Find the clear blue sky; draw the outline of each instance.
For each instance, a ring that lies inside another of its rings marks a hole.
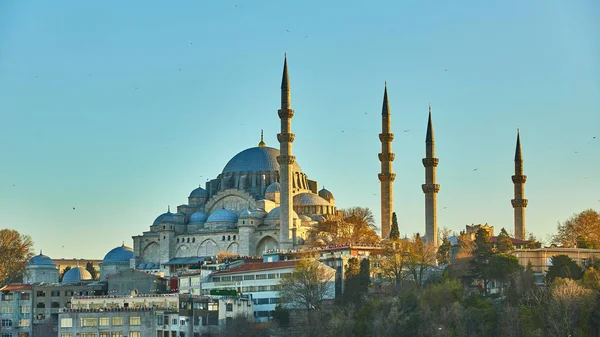
[[[378,162],[381,105],[384,80],[388,82],[394,134],[395,204],[402,234],[424,233],[423,157],[428,103],[433,109],[438,167],[439,198],[438,225],[457,231],[472,223],[486,223],[513,231],[512,184],[516,130],[520,126],[527,185],[527,229],[543,239],[555,231],[557,222],[587,208],[600,208],[600,2],[593,0],[569,1],[297,1],[101,1],[0,1],[0,228],[14,228],[33,237],[35,248],[54,258],[102,258],[106,252],[146,230],[158,214],[185,202],[190,191],[221,172],[228,160],[242,150],[257,145],[262,128],[268,146],[277,147],[279,92],[284,50],[288,53],[293,105],[294,155],[305,173],[335,194],[337,207],[368,206],[380,218]]]

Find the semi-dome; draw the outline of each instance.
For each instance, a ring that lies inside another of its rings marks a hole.
[[[276,207],[269,212],[265,219],[268,220],[279,219],[280,217],[280,207]],[[296,212],[292,210],[291,212],[292,214],[292,218],[299,218],[299,217]]]
[[[189,220],[189,224],[201,224],[206,222],[208,217],[207,216],[206,214],[200,211],[197,211],[190,216]]]
[[[279,192],[281,191],[281,187],[279,182],[275,182],[271,184],[266,188],[265,193],[270,193]]]
[[[299,205],[303,205],[324,206],[328,206],[332,205],[329,202],[318,195],[311,193],[302,193],[295,195],[293,198],[293,202],[294,206]]]
[[[201,187],[199,187],[195,189],[190,193],[189,197],[194,198],[203,197],[207,197],[209,196],[207,191]]]
[[[40,251],[40,254],[33,257],[28,261],[28,265],[46,265],[55,266],[56,264],[54,263],[52,259],[47,256],[43,255]]]
[[[279,172],[279,165],[277,161],[277,157],[281,153],[278,149],[267,147],[253,147],[243,151],[234,156],[226,165],[221,174],[245,172]],[[299,165],[295,162],[292,170],[295,172],[301,172]]]
[[[334,197],[332,193],[328,190],[324,188],[322,188],[318,193],[319,196],[327,200],[332,199],[334,199]]]
[[[92,280],[92,277],[89,271],[88,272],[85,268],[78,266],[69,270],[63,275],[62,282],[65,283],[71,283],[85,281]]]
[[[302,222],[309,222],[313,221],[309,216],[305,215],[300,215],[299,217]]]
[[[215,211],[210,214],[206,222],[237,222],[238,218],[238,216],[232,211],[223,208]]]
[[[102,264],[129,264],[130,260],[134,255],[132,248],[123,245],[113,249],[106,254],[103,260]]]

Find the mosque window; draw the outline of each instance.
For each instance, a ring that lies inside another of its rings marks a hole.
[[[231,240],[231,236],[229,234],[227,237],[228,242],[229,241]]]
[[[178,244],[180,241],[180,239],[178,237],[176,241]]]
[[[163,239],[166,239],[166,236],[163,236]]]
[[[191,242],[190,241],[190,238],[187,238],[187,243]]]
[[[166,229],[166,226],[163,225],[163,229]]]
[[[225,236],[222,236],[222,241],[225,241]]]
[[[233,235],[233,240],[236,240],[236,235]]]
[[[251,221],[251,224],[253,224],[253,221]]]
[[[245,224],[245,221],[242,221],[242,224]]]
[[[195,242],[195,238],[192,238],[192,242],[194,243]]]

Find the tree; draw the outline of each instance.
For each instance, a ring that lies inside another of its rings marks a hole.
[[[475,246],[473,250],[473,256],[470,261],[472,279],[479,281],[484,295],[487,295],[487,287],[490,280],[490,262],[493,254],[491,240],[488,232],[482,228],[479,228],[476,234],[474,242]]]
[[[370,260],[367,258],[363,258],[360,262],[359,280],[360,290],[362,294],[366,295],[368,292],[368,288],[370,284],[371,280],[370,267]]]
[[[450,254],[451,244],[448,238],[443,236],[442,240],[442,244],[438,247],[438,250],[436,254],[436,257],[438,265],[446,265],[450,263]]]
[[[533,233],[529,233],[527,240],[528,241],[530,241],[526,244],[525,248],[530,249],[534,249],[541,248],[542,244],[541,242],[537,240],[537,239]]]
[[[521,267],[516,256],[509,254],[501,253],[492,255],[490,262],[490,275],[489,273],[490,278],[499,281],[501,286],[500,290],[500,294],[502,295],[504,283],[508,282],[515,273],[519,271]]]
[[[222,329],[220,336],[223,337],[266,337],[270,336],[265,327],[253,322],[248,321],[246,317],[242,316],[238,316],[233,318],[233,320]]]
[[[596,249],[600,248],[600,214],[594,210],[588,209],[576,214],[575,214],[562,223],[559,223],[557,227],[558,232],[553,238],[553,243],[567,247],[575,247]]]
[[[358,303],[361,297],[360,290],[360,281],[359,277],[360,271],[360,261],[356,258],[349,258],[344,275],[344,289],[342,298],[343,302],[348,303]]]
[[[405,264],[408,259],[408,255],[410,251],[410,243],[403,240],[389,240],[385,245],[383,249],[382,258],[380,261],[380,267],[379,267],[384,278],[390,279],[398,287],[404,276],[404,270]]]
[[[427,269],[434,265],[436,252],[435,251],[435,245],[432,243],[425,244],[418,233],[417,233],[410,247],[406,267],[412,276],[418,290],[420,291],[423,283],[423,278]]]
[[[28,262],[34,255],[32,250],[33,242],[30,236],[22,234],[15,230],[7,229],[2,229],[0,232],[0,288],[6,285],[21,279],[24,270]]]
[[[551,282],[558,278],[567,278],[575,280],[581,279],[583,272],[582,270],[573,259],[566,255],[558,255],[551,257],[551,263],[546,274],[546,281]]]
[[[375,231],[374,219],[372,211],[369,208],[355,207],[340,211],[338,214],[332,214],[326,215],[324,220],[319,221],[315,227],[310,232],[315,239],[322,238],[327,242],[339,244],[373,244],[378,243],[380,239]]]
[[[62,282],[62,280],[64,276],[66,273],[67,272],[71,269],[71,266],[66,266],[60,274],[59,277],[59,282]]]
[[[504,228],[502,228],[500,233],[497,237],[496,246],[496,251],[500,253],[506,253],[510,251],[515,249],[515,248],[510,237],[507,232]]]
[[[308,327],[307,336],[313,336],[316,332],[317,322],[319,318],[314,316],[312,312],[321,309],[321,305],[325,299],[333,297],[334,291],[332,283],[335,272],[332,268],[326,266],[320,263],[315,259],[305,259],[298,262],[291,274],[283,276],[280,280],[281,291],[279,289],[279,294],[283,303],[287,305],[297,306],[305,309],[308,318],[307,329]]]
[[[398,239],[400,238],[400,234],[398,225],[396,213],[394,211],[392,214],[392,223],[390,232],[389,237],[389,239]]]
[[[281,290],[279,291],[282,302],[293,305],[302,307],[308,310],[318,308],[324,300],[332,295],[334,290],[331,283],[334,275],[334,270],[320,263],[314,259],[305,259],[298,262],[295,267],[293,273],[286,275],[280,279]]]
[[[93,280],[97,280],[98,278],[97,272],[95,268],[94,267],[92,262],[88,262],[86,265],[86,269],[91,275]]]

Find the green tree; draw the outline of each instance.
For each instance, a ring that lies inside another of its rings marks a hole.
[[[15,230],[7,229],[2,229],[0,232],[0,288],[15,281],[21,280],[23,272],[28,262],[33,256],[34,254],[32,250],[33,242],[30,236],[22,234]]]
[[[379,267],[383,277],[392,281],[397,288],[405,277],[404,268],[410,252],[410,242],[402,240],[390,240],[385,243],[383,250],[382,257],[379,262]]]
[[[436,257],[438,265],[446,265],[450,263],[450,256],[451,244],[448,238],[447,237],[443,237],[442,239],[442,243],[438,248],[436,255]]]
[[[488,295],[488,285],[491,278],[491,273],[490,264],[493,253],[490,237],[488,232],[482,228],[479,228],[476,234],[474,242],[475,246],[473,250],[473,256],[470,261],[471,273],[474,280],[478,281],[479,284],[484,295]]]
[[[530,249],[536,249],[541,248],[542,244],[537,239],[533,233],[529,233],[527,240],[528,242],[525,247],[525,248]]]
[[[521,267],[516,256],[509,254],[500,253],[492,255],[490,262],[490,278],[500,282],[500,293],[502,296],[503,289],[503,285],[509,281],[513,275],[521,269]]]
[[[91,275],[93,280],[97,280],[98,278],[97,272],[95,268],[94,267],[92,262],[88,262],[86,265],[86,269]]]
[[[515,248],[510,237],[507,232],[504,228],[502,228],[500,233],[497,237],[496,246],[496,251],[500,253],[506,253],[510,251],[515,249]]]
[[[363,258],[360,262],[359,281],[361,294],[366,295],[367,295],[369,286],[371,281],[370,264],[370,260],[367,258]]]
[[[360,272],[360,261],[356,258],[350,258],[347,263],[344,275],[344,289],[342,299],[344,303],[358,303],[360,299],[361,295],[360,286],[360,280],[359,276]]]
[[[600,213],[592,209],[588,209],[576,214],[575,214],[562,223],[559,223],[557,227],[558,232],[553,238],[553,243],[567,247],[591,248],[596,249],[600,248]]]
[[[392,223],[390,232],[389,237],[389,239],[398,239],[400,238],[400,234],[398,225],[396,213],[394,211],[392,214]]]
[[[546,278],[547,282],[551,282],[558,278],[567,278],[575,280],[581,279],[583,272],[581,268],[580,268],[575,261],[566,255],[558,255],[551,257],[551,264],[546,274]]]

